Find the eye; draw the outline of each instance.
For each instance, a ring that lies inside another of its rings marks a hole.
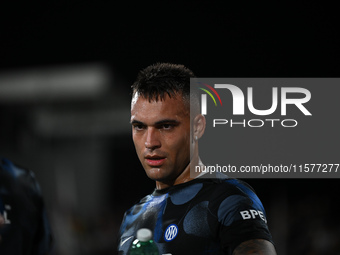
[[[168,130],[172,129],[174,126],[173,124],[163,124],[162,127],[163,129]]]
[[[137,130],[135,131],[140,131],[145,129],[145,126],[141,124],[134,124],[133,127],[133,129]]]

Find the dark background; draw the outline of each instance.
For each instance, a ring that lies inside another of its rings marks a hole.
[[[129,116],[130,86],[140,69],[156,62],[182,63],[192,69],[198,77],[338,77],[339,63],[339,34],[338,19],[335,6],[304,1],[292,4],[284,3],[229,3],[222,1],[166,1],[153,3],[140,1],[44,1],[46,2],[0,4],[0,154],[34,171],[41,185],[55,237],[54,254],[114,254],[116,237],[123,213],[129,206],[154,188],[154,184],[146,178],[135,154],[129,130]],[[266,207],[269,225],[279,254],[335,254],[339,249],[340,226],[336,216],[336,203],[339,193],[338,180],[300,179],[248,179],[249,183],[254,187]],[[76,79],[81,78],[73,68],[80,69],[84,73],[95,73],[99,84],[104,84],[104,89],[85,96],[69,95],[58,86],[58,79],[66,75],[65,67],[75,73]],[[43,91],[27,82],[26,75],[33,78],[33,84],[46,82],[50,87],[61,93],[57,95],[50,90]],[[4,89],[9,83],[18,88],[6,93]],[[32,87],[26,97],[22,92],[25,85]],[[324,148],[325,153],[339,148]]]

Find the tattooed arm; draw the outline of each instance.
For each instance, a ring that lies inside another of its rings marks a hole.
[[[262,239],[252,239],[254,240],[249,240],[242,243],[238,246],[235,249],[232,254],[233,255],[260,255],[276,255],[276,252],[273,244],[270,242],[266,240]]]

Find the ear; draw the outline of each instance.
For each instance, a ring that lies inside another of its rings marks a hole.
[[[204,133],[206,125],[206,121],[205,117],[201,114],[198,114],[194,119],[194,123],[193,130],[194,140],[198,139],[202,137]]]

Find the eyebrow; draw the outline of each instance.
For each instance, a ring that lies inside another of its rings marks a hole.
[[[155,123],[155,125],[168,124],[168,123],[177,124],[179,123],[179,121],[172,119],[166,119],[159,121]]]
[[[132,124],[137,124],[144,125],[144,123],[140,121],[136,120],[130,121],[131,124],[134,125]]]
[[[177,124],[181,123],[177,120],[173,119],[166,119],[158,121],[153,125],[159,125],[171,123],[173,124]],[[146,125],[142,122],[137,120],[134,120],[130,122],[132,125]]]

